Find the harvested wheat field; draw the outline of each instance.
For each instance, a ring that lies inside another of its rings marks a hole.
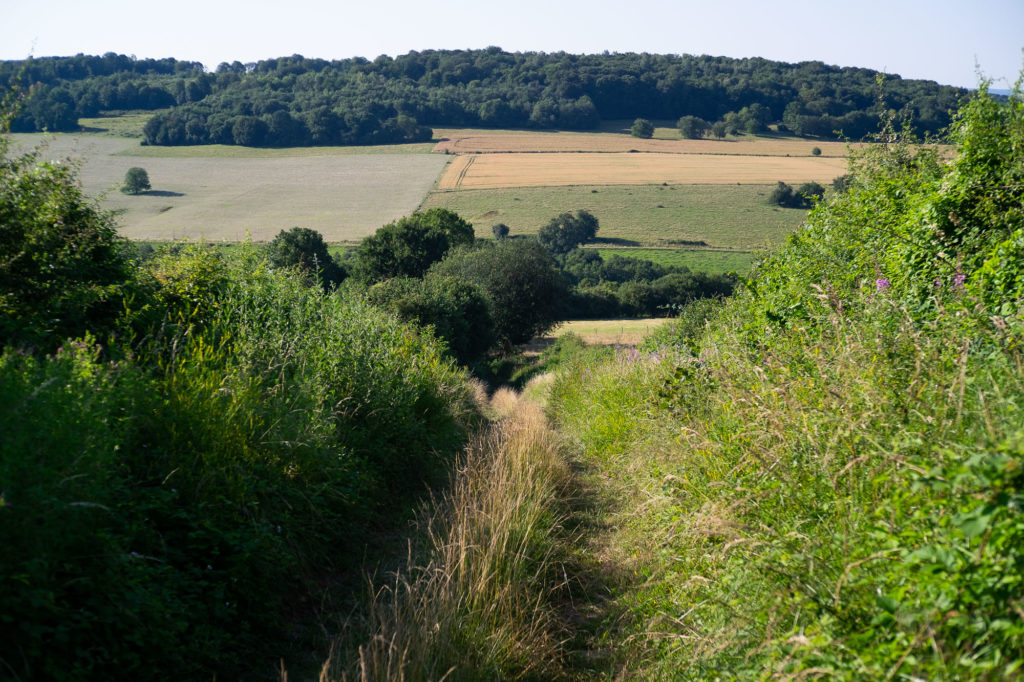
[[[648,153],[537,153],[533,154],[499,154],[459,155],[445,170],[437,185],[437,190],[488,189],[512,187],[562,186],[584,184],[596,185],[689,184],[765,184],[777,182],[800,183],[811,181],[827,183],[846,172],[846,160],[842,158],[696,155]]]
[[[462,154],[487,153],[580,152],[622,153],[631,151],[679,154],[694,154],[811,157],[815,148],[821,149],[820,156],[846,158],[852,145],[842,142],[813,141],[804,139],[744,136],[740,138],[724,140],[658,139],[643,139],[621,134],[526,131],[487,131],[468,129],[437,129],[434,136],[442,139],[434,148],[435,152]]]

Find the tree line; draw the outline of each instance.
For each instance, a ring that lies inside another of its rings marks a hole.
[[[476,367],[491,353],[507,351],[547,331],[553,324],[565,319],[654,316],[666,314],[696,299],[728,296],[738,282],[738,276],[692,272],[683,266],[664,266],[650,261],[614,255],[605,260],[597,249],[579,247],[595,240],[600,225],[597,218],[585,210],[558,215],[541,228],[536,237],[511,236],[504,230],[495,230],[496,240],[475,240],[473,226],[451,210],[436,208],[416,212],[382,227],[335,261],[320,233],[301,226],[281,231],[268,246],[268,262],[276,268],[297,268],[309,284],[360,292],[378,305],[411,322],[430,327],[445,342],[452,357],[465,366]]]
[[[59,57],[0,63],[0,79],[33,88],[13,126],[17,130],[72,130],[79,117],[110,109],[161,109],[144,132],[146,144],[172,145],[213,143],[279,146],[381,143],[430,138],[429,126],[519,127],[545,129],[593,129],[603,120],[640,118],[673,121],[688,116],[684,137],[703,126],[710,132],[760,132],[777,122],[796,135],[858,139],[877,130],[880,113],[906,113],[918,133],[939,132],[968,91],[927,81],[885,76],[873,70],[808,62],[792,64],[761,59],[681,55],[623,54],[511,53],[492,47],[481,50],[432,50],[368,59],[322,60],[295,55],[245,64],[222,62],[212,74],[193,61],[141,60],[115,55]]]

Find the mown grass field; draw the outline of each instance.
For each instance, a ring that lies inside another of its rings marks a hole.
[[[847,162],[842,158],[652,153],[508,153],[459,155],[446,169],[438,183],[438,190],[481,189],[527,186],[555,186],[585,184],[619,184],[632,185],[652,183],[687,184],[725,184],[729,183],[762,184],[782,181],[793,184],[815,181],[823,184],[846,172]]]
[[[685,267],[693,271],[703,271],[720,274],[732,271],[745,275],[750,269],[756,257],[755,252],[680,248],[597,248],[603,258],[607,259],[615,255],[651,261],[666,266]]]
[[[703,241],[714,247],[748,250],[779,242],[805,219],[805,210],[775,208],[766,202],[772,185],[659,185],[537,187],[431,193],[423,203],[424,208],[443,207],[455,211],[474,224],[478,236],[490,238],[492,224],[506,223],[514,234],[533,234],[551,218],[563,212],[586,209],[600,220],[599,238],[622,240],[633,245],[666,245],[670,241]]]
[[[118,212],[122,235],[139,240],[205,239],[212,241],[270,240],[282,229],[298,226],[316,229],[330,242],[358,240],[387,223],[415,210],[431,187],[447,160],[444,156],[421,153],[377,153],[360,148],[249,149],[233,147],[190,147],[174,148],[140,147],[137,140],[102,135],[18,135],[17,142],[23,148],[44,143],[43,159],[81,159],[81,179],[86,193],[99,197],[102,207]],[[147,169],[153,190],[139,196],[126,196],[117,191],[127,170],[135,165]]]
[[[613,345],[636,345],[652,330],[665,322],[667,318],[652,318],[648,319],[598,320],[575,320],[562,323],[548,335],[555,338],[571,332],[580,337],[588,344]]]

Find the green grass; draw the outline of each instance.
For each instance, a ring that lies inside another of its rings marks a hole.
[[[563,212],[586,208],[600,220],[599,238],[623,240],[631,245],[666,245],[673,240],[704,241],[710,246],[750,251],[770,243],[777,244],[805,219],[806,211],[773,207],[766,202],[772,188],[768,185],[695,185],[585,186],[432,192],[422,204],[423,208],[443,207],[455,211],[474,224],[478,236],[491,237],[491,225],[501,222],[509,226],[513,234],[534,234],[551,218]]]
[[[732,271],[743,275],[749,271],[756,257],[755,253],[747,251],[731,251],[678,248],[597,248],[603,258],[607,259],[615,255],[646,260],[666,266],[685,267],[692,271],[702,271],[719,274],[723,274]]]
[[[159,111],[141,111],[107,112],[97,117],[85,118],[79,118],[79,124],[88,132],[106,136],[126,138],[143,138],[143,127],[153,115],[167,110]]]

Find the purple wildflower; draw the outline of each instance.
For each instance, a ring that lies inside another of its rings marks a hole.
[[[953,285],[956,287],[963,288],[967,276],[961,273],[959,273],[953,276]]]
[[[877,278],[876,281],[876,287],[878,291],[884,291],[890,289],[890,280],[887,278]]]

